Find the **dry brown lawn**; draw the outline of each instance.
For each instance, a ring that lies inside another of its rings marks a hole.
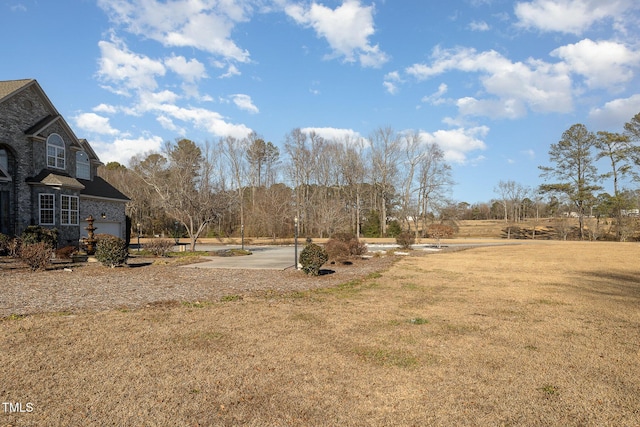
[[[283,294],[270,291],[242,299],[195,304],[170,303],[134,310],[44,314],[0,320],[0,401],[31,404],[31,412],[9,414],[0,407],[0,425],[75,426],[103,425],[192,426],[240,425],[381,426],[639,426],[640,416],[640,244],[601,243],[542,242],[511,246],[489,247],[408,257],[386,271],[334,287]]]

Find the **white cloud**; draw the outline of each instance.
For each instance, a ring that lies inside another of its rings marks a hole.
[[[251,129],[241,124],[235,124],[227,122],[223,116],[216,112],[201,108],[185,108],[170,104],[161,104],[155,106],[154,111],[170,117],[174,120],[178,120],[192,124],[198,128],[204,130],[217,137],[232,136],[238,138],[245,138],[251,131]]]
[[[575,34],[580,35],[595,23],[607,19],[621,19],[626,11],[634,6],[633,0],[533,0],[526,2],[520,2],[515,5],[514,11],[519,20],[517,25],[524,28]]]
[[[350,62],[359,61],[363,67],[378,67],[388,61],[388,55],[380,50],[379,46],[370,44],[369,39],[375,32],[373,20],[374,6],[361,6],[360,0],[345,0],[337,9],[331,9],[323,5],[314,2],[307,8],[297,4],[285,7],[285,12],[300,25],[313,28],[318,36],[326,39],[333,51],[332,57],[344,57],[345,61]]]
[[[229,64],[227,70],[227,72],[219,76],[219,78],[229,78],[235,76],[241,75],[241,73],[238,68],[234,65],[233,64]]]
[[[406,69],[406,73],[422,81],[453,70],[480,74],[480,81],[485,93],[492,96],[488,99],[477,99],[473,97],[464,97],[457,101],[461,114],[478,115],[499,118],[518,118],[526,114],[527,109],[537,112],[556,112],[565,113],[572,110],[572,87],[567,65],[563,64],[550,64],[543,61],[530,59],[525,62],[513,62],[493,50],[482,52],[469,48],[461,48],[446,50],[435,48],[432,56],[433,60],[430,65],[416,64]]]
[[[438,88],[436,92],[430,95],[424,97],[420,100],[424,103],[428,103],[432,105],[441,105],[447,101],[441,97],[446,94],[448,90],[447,84],[441,83]]]
[[[388,72],[384,77],[383,85],[388,93],[393,95],[397,94],[399,90],[398,83],[402,83],[402,80],[398,71]]]
[[[161,61],[154,60],[144,55],[132,53],[120,40],[113,38],[111,42],[101,40],[98,44],[101,51],[101,57],[99,61],[98,77],[103,81],[110,85],[116,85],[107,87],[112,91],[122,95],[128,95],[130,89],[139,90],[155,90],[158,85],[155,77],[164,75],[166,71],[164,66]]]
[[[123,27],[132,34],[148,37],[161,43],[166,47],[190,47],[240,62],[249,62],[249,52],[239,48],[231,38],[232,31],[237,23],[246,21],[251,10],[247,2],[226,0],[213,2],[212,1],[176,0],[170,2],[155,0],[98,0],[98,6],[108,13],[112,22]]]
[[[590,119],[597,127],[605,129],[617,129],[621,130],[624,124],[630,121],[640,110],[640,93],[627,98],[617,99],[606,103],[603,107],[592,109],[589,114]]]
[[[318,135],[327,140],[342,142],[347,141],[358,141],[363,139],[361,135],[358,132],[351,129],[347,129],[327,127],[309,127],[301,129],[301,131],[307,134],[314,132]]]
[[[560,58],[565,61],[573,72],[584,76],[586,84],[591,88],[614,88],[633,79],[633,68],[638,66],[640,62],[640,54],[629,49],[623,44],[611,41],[601,41],[595,42],[589,39],[585,39],[577,43],[560,47],[551,52],[551,55]]]
[[[204,65],[196,59],[188,60],[182,56],[176,56],[174,55],[164,60],[165,66],[180,76],[185,82],[192,83],[196,82],[201,79],[207,77]]]
[[[490,26],[484,21],[472,21],[469,25],[469,29],[473,31],[485,32],[486,31],[490,30]]]
[[[88,133],[95,134],[110,135],[114,136],[120,133],[117,129],[115,129],[110,125],[109,118],[93,113],[83,113],[74,117],[75,125],[79,128]]]
[[[245,94],[236,94],[230,96],[235,105],[242,110],[252,113],[258,113],[259,109],[254,105],[252,100],[250,96]]]
[[[102,103],[97,106],[93,108],[93,111],[99,113],[113,114],[117,112],[117,107],[110,105]]]
[[[187,132],[185,128],[177,126],[171,118],[164,115],[161,115],[156,118],[157,121],[163,128],[173,132],[181,136],[185,136]]]
[[[425,132],[420,133],[423,139],[426,143],[437,143],[444,152],[446,160],[453,163],[464,164],[469,163],[468,154],[474,151],[486,149],[486,145],[483,140],[489,132],[489,128],[485,126],[479,126],[471,128],[460,128],[449,130],[439,130],[433,133]]]
[[[152,151],[159,151],[164,140],[158,136],[143,136],[138,138],[132,139],[120,138],[116,139],[112,142],[96,141],[91,142],[92,146],[100,159],[104,163],[115,161],[127,166],[131,158],[136,155],[146,153]]]

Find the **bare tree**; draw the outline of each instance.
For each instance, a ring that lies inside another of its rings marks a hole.
[[[428,213],[439,205],[446,204],[447,195],[454,183],[452,177],[451,167],[445,160],[443,150],[435,143],[428,143],[424,149],[424,153],[421,157],[418,173],[419,178],[418,197],[418,204],[420,207],[420,217],[423,220],[422,229],[426,231]]]
[[[337,154],[337,162],[340,168],[339,170],[340,180],[346,188],[347,199],[346,203],[351,209],[352,214],[351,217],[352,227],[355,231],[356,237],[360,238],[361,220],[361,207],[362,187],[364,183],[367,171],[363,156],[364,144],[362,139],[353,139],[349,137],[345,137],[340,143],[340,150]]]
[[[132,159],[133,169],[144,182],[155,190],[158,195],[161,205],[168,214],[182,224],[189,235],[191,251],[195,250],[196,241],[207,225],[216,219],[219,211],[223,208],[217,204],[218,200],[215,196],[216,184],[212,158],[217,154],[211,148],[209,144],[205,144],[204,151],[193,142],[187,139],[182,139],[173,144],[166,142],[163,150],[163,154],[155,153],[149,155],[144,159]]]
[[[377,193],[380,197],[379,205],[381,229],[382,235],[386,235],[387,231],[388,201],[393,197],[398,173],[398,162],[400,154],[400,139],[393,129],[389,127],[376,129],[369,138],[370,147],[372,184],[377,188]]]
[[[246,161],[249,144],[248,138],[238,139],[231,136],[227,136],[220,141],[220,148],[227,160],[229,169],[234,182],[233,182],[237,196],[237,203],[239,207],[240,218],[240,230],[242,241],[242,246],[244,249],[245,216],[244,203],[245,196],[244,192],[247,186],[248,169]]]
[[[311,177],[311,171],[310,167],[311,159],[311,154],[307,145],[308,135],[298,128],[296,128],[286,135],[285,142],[285,150],[289,158],[287,173],[295,193],[295,216],[299,221],[301,233],[307,232],[306,218],[303,218],[303,214],[309,205],[309,189]]]

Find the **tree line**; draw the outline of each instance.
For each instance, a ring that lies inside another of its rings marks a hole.
[[[578,238],[598,239],[600,219],[612,217],[616,239],[625,241],[635,230],[637,220],[624,214],[638,207],[640,192],[624,185],[637,181],[640,162],[640,112],[624,125],[624,133],[591,132],[583,124],[575,124],[562,134],[560,141],[550,146],[549,165],[539,167],[545,183],[534,189],[512,181],[500,181],[494,189],[497,198],[485,203],[454,202],[449,195],[454,184],[451,169],[439,145],[424,140],[419,132],[397,132],[389,127],[379,127],[366,138],[345,137],[331,139],[297,128],[286,134],[280,148],[254,132],[244,138],[224,137],[214,143],[207,142],[200,144],[185,138],[165,143],[161,150],[133,157],[127,166],[111,162],[99,170],[102,176],[132,199],[127,212],[135,229],[139,228],[146,235],[189,236],[193,245],[199,236],[290,238],[297,223],[301,236],[327,237],[337,232],[347,232],[366,237],[395,236],[404,230],[414,232],[417,238],[432,222],[454,224],[458,219],[504,219],[508,236],[514,224],[527,220],[535,226],[541,218],[576,216],[578,221]],[[604,193],[602,184],[611,181],[614,194]]]
[[[380,127],[367,138],[344,137],[336,139],[326,139],[316,133],[295,128],[285,136],[282,150],[253,132],[244,138],[225,137],[216,142],[199,144],[188,139],[166,142],[161,150],[133,157],[127,166],[112,162],[101,168],[99,174],[131,198],[127,212],[135,229],[139,228],[147,235],[187,235],[194,246],[199,236],[267,236],[274,239],[291,237],[296,223],[302,236],[327,237],[337,232],[348,232],[360,236],[374,237],[398,234],[402,229],[418,233],[437,217],[440,210],[451,203],[448,197],[453,183],[450,165],[445,160],[443,150],[435,143],[424,141],[420,133],[399,133],[388,127]]]
[[[509,224],[506,228],[508,234],[512,225],[527,219],[535,219],[551,217],[576,217],[578,222],[576,238],[598,240],[605,232],[603,226],[609,218],[613,236],[616,240],[625,241],[640,230],[637,215],[640,198],[640,192],[637,187],[640,164],[640,112],[624,125],[624,131],[620,133],[602,131],[592,132],[583,124],[574,124],[562,134],[560,141],[551,145],[549,152],[549,165],[539,166],[544,183],[537,188],[530,188],[513,181],[500,181],[494,190],[497,196],[489,208],[485,207],[484,212],[495,218],[502,218]],[[608,183],[613,192],[605,192],[603,185]],[[566,238],[569,230],[565,230],[561,237]]]

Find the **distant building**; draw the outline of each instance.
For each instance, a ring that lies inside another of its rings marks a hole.
[[[78,139],[72,130],[50,101],[35,79],[0,81],[0,233],[17,237],[29,224],[58,229],[59,245],[77,245],[80,238],[86,235],[86,218],[92,215],[95,219],[96,233],[105,233],[125,238],[126,230],[125,205],[130,199],[97,175],[97,167],[102,164],[86,139]]]

